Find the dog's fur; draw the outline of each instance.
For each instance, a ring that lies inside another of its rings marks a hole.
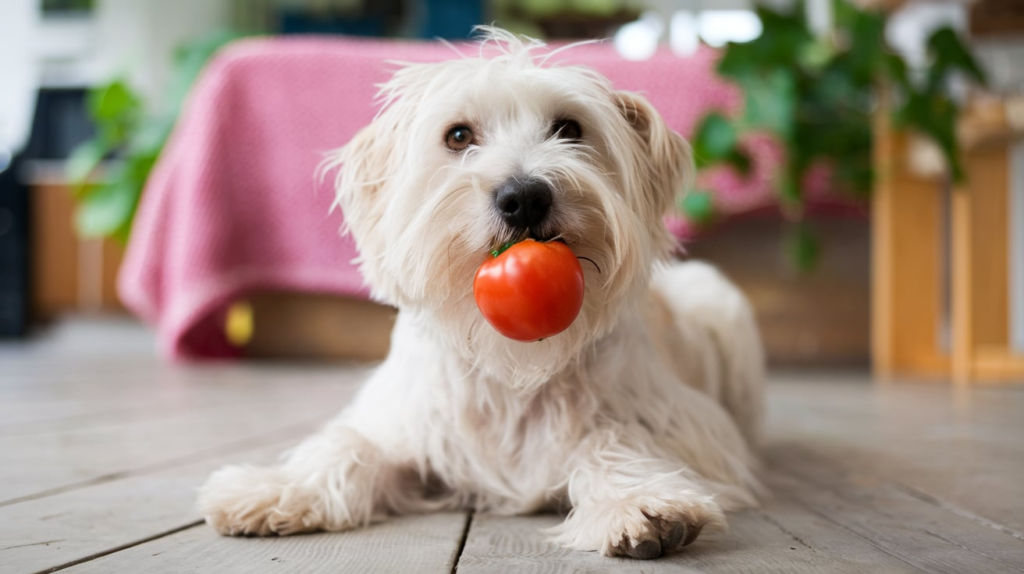
[[[383,110],[329,162],[342,167],[337,178],[337,198],[361,252],[361,269],[377,297],[400,308],[390,353],[351,405],[274,467],[230,466],[215,473],[200,491],[200,512],[223,535],[262,535],[351,529],[385,515],[465,508],[508,514],[554,509],[570,510],[565,521],[549,533],[562,545],[614,555],[650,558],[691,543],[704,525],[724,526],[723,511],[754,505],[757,488],[751,451],[760,419],[763,358],[755,324],[745,298],[713,268],[700,263],[668,263],[674,240],[661,221],[693,172],[688,146],[640,95],[614,90],[605,78],[583,67],[550,65],[540,43],[489,28],[479,56],[401,67],[382,88]],[[586,296],[580,316],[566,332],[536,343],[521,343],[502,337],[479,315],[472,292],[474,272],[495,246],[526,234],[508,228],[494,211],[494,189],[509,177],[539,178],[554,188],[554,204],[541,234],[562,239],[585,261]],[[445,148],[445,131],[459,123],[471,126],[478,141],[459,154]],[[580,142],[551,136],[551,122],[568,117],[583,126]]]

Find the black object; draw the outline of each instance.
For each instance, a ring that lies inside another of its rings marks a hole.
[[[277,11],[278,32],[285,35],[296,34],[337,34],[373,37],[389,36],[398,33],[402,21],[404,4],[403,0],[362,0],[357,4],[344,9],[333,10],[328,7],[320,6],[314,7],[284,8]]]
[[[85,104],[87,91],[83,88],[40,89],[28,143],[23,151],[7,161],[8,153],[0,149],[0,167],[0,337],[21,337],[27,332],[30,316],[30,256],[31,252],[30,233],[31,196],[28,184],[23,178],[25,174],[24,163],[30,160],[65,160],[76,146],[93,136],[95,129],[88,115]]]
[[[28,255],[29,220],[28,215],[28,190],[18,180],[17,175],[20,162],[18,158],[10,159],[4,150],[0,150],[0,195],[0,337],[16,337],[24,335],[27,329],[29,304]]]
[[[26,159],[37,160],[65,160],[78,145],[94,136],[95,128],[88,114],[86,106],[87,89],[83,88],[44,88],[39,91],[30,137],[23,155]]]

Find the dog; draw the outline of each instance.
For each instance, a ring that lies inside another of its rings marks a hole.
[[[641,95],[615,90],[606,78],[585,67],[549,63],[554,53],[538,41],[485,27],[479,55],[400,67],[381,88],[382,107],[375,120],[327,160],[326,169],[337,168],[337,201],[360,251],[359,265],[376,298],[399,308],[389,355],[337,418],[270,467],[230,466],[215,472],[200,490],[199,509],[205,520],[223,535],[264,535],[348,530],[388,516],[462,508],[509,515],[557,510],[568,514],[548,535],[564,547],[647,560],[692,544],[704,527],[724,528],[724,512],[756,505],[759,493],[754,452],[761,417],[763,353],[752,311],[742,294],[710,265],[671,262],[676,242],[662,221],[694,173],[689,146]],[[579,316],[565,332],[536,343],[506,339],[486,323],[476,306],[472,286],[475,272],[494,247],[523,238],[564,241],[585,264],[585,296]],[[497,189],[518,199],[512,209],[496,202]]]

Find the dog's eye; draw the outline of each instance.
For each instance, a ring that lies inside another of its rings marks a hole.
[[[447,133],[445,137],[446,146],[453,151],[461,151],[465,149],[474,142],[474,137],[472,132],[467,126],[459,125],[451,128]]]
[[[556,120],[552,125],[551,131],[552,135],[560,139],[576,141],[581,139],[582,135],[582,131],[579,123],[573,120]]]

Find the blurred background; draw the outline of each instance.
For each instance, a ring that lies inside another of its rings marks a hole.
[[[127,245],[154,270],[181,262],[158,260],[165,254],[132,244],[186,241],[150,217],[141,231],[136,211],[170,186],[146,187],[155,166],[186,171],[179,148],[172,162],[164,157],[166,143],[183,119],[217,111],[187,97],[197,80],[239,81],[228,64],[208,69],[210,60],[240,58],[231,42],[263,42],[256,51],[269,59],[278,41],[313,36],[342,43],[320,44],[346,58],[379,58],[390,48],[353,41],[353,36],[428,42],[469,39],[474,25],[491,23],[553,43],[592,38],[608,39],[593,57],[618,71],[657,66],[660,74],[702,78],[723,89],[673,93],[687,111],[669,123],[693,142],[702,176],[669,221],[692,257],[712,260],[743,286],[755,304],[773,366],[872,366],[878,376],[908,375],[966,380],[1024,379],[1024,118],[1024,4],[1017,0],[938,1],[556,0],[3,0],[0,17],[0,335],[14,341],[47,333],[48,326],[94,317],[143,315],[161,337],[185,339],[188,344],[161,341],[165,354],[175,358],[232,357],[316,359],[373,359],[384,354],[393,311],[329,288],[290,290],[277,285],[235,284],[185,327],[166,318],[191,304],[159,299],[160,307],[121,303],[117,280]],[[219,221],[239,246],[253,233],[227,214]],[[311,170],[296,197],[311,197]],[[195,336],[195,324],[217,332]],[[322,70],[343,77],[345,68]]]

